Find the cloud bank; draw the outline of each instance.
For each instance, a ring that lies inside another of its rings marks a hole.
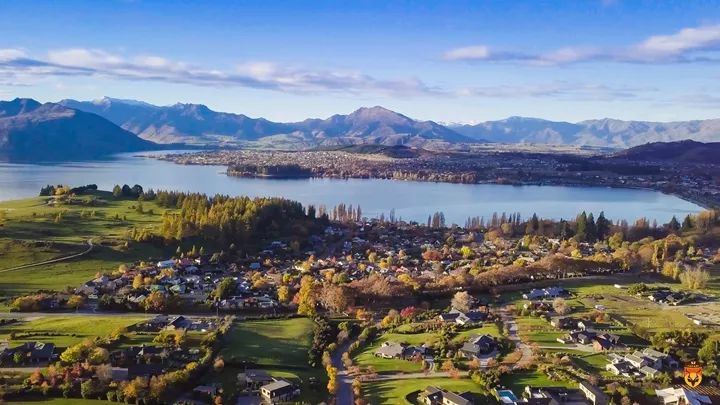
[[[443,58],[452,61],[484,61],[517,62],[539,65],[559,65],[588,62],[605,62],[651,64],[683,63],[720,61],[717,53],[720,49],[720,24],[681,29],[673,34],[651,36],[638,43],[623,47],[616,48],[578,47],[565,47],[543,53],[531,53],[496,51],[485,45],[476,45],[451,49],[444,53]]]

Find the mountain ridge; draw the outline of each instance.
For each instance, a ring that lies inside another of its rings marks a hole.
[[[424,146],[431,142],[452,143],[484,143],[555,144],[620,148],[627,148],[651,142],[668,142],[690,139],[703,142],[720,141],[720,119],[663,122],[624,120],[605,118],[572,122],[547,120],[540,118],[513,116],[501,120],[487,121],[475,124],[443,125],[431,120],[418,120],[380,106],[362,107],[348,114],[336,114],[326,118],[310,118],[296,122],[276,122],[261,118],[252,118],[242,114],[216,112],[204,105],[178,103],[168,106],[157,106],[140,101],[115,99],[107,97],[98,102],[86,102],[62,99],[61,104],[100,115],[145,139],[160,143],[178,142],[223,144],[236,142],[264,140],[268,142],[291,140],[297,144],[316,146],[366,144]]]
[[[118,127],[106,119],[98,115],[66,107],[56,103],[40,103],[32,99],[17,98],[10,101],[0,101],[0,156],[9,159],[33,159],[66,160],[70,158],[92,158],[117,153],[156,149],[157,145],[139,138],[134,134]]]
[[[319,145],[361,144],[365,143],[391,145],[404,144],[420,146],[432,140],[455,143],[462,142],[470,143],[479,141],[467,137],[432,121],[419,121],[380,106],[360,108],[346,115],[336,114],[326,118],[310,118],[302,121],[285,123],[271,121],[264,118],[252,118],[242,114],[216,112],[204,105],[178,103],[168,106],[144,105],[135,100],[129,101],[105,97],[102,102],[86,102],[67,99],[60,101],[62,105],[98,114],[145,139],[160,143],[212,141],[221,142],[230,140],[251,141],[278,135],[284,135],[298,137],[306,141],[314,141]]]

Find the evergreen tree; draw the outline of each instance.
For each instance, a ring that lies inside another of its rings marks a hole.
[[[683,221],[681,228],[681,232],[686,232],[692,230],[694,226],[693,227],[693,222],[691,216],[688,214]]]
[[[602,210],[599,216],[596,223],[597,233],[597,238],[600,240],[605,240],[609,236],[611,223],[606,218]]]
[[[586,235],[586,241],[592,243],[596,241],[597,239],[597,229],[593,213],[591,213],[587,216]]]
[[[673,231],[677,231],[680,229],[681,225],[675,216],[673,216],[668,224],[669,229],[670,229]]]
[[[578,242],[585,242],[587,235],[587,219],[588,221],[587,215],[584,210],[576,219],[576,226],[575,237]]]

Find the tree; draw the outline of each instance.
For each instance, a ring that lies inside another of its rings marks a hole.
[[[278,300],[279,302],[284,304],[288,302],[289,300],[289,289],[287,286],[283,285],[279,287],[278,286],[277,292],[278,296]]]
[[[684,219],[681,226],[681,230],[683,233],[692,230],[694,227],[693,221],[690,215],[688,213]]]
[[[301,315],[312,316],[316,315],[317,311],[316,309],[317,303],[317,294],[313,278],[310,276],[303,276],[301,280],[301,285],[300,289],[296,295],[295,300],[298,306],[297,312]]]
[[[320,290],[319,297],[320,303],[325,307],[336,312],[342,312],[352,305],[352,298],[347,287],[335,285],[330,283],[324,283]]]
[[[681,226],[681,225],[675,216],[673,216],[669,222],[668,225],[668,227],[671,231],[676,232],[680,230]]]
[[[115,185],[112,190],[113,197],[118,198],[122,196],[122,190],[120,186],[119,185]]]
[[[610,227],[611,223],[606,218],[603,211],[601,211],[597,219],[596,226],[597,240],[605,240],[608,236],[610,231]]]
[[[67,348],[60,356],[60,360],[66,363],[75,363],[81,360],[84,354],[85,348],[82,344],[77,344]]]
[[[109,352],[106,348],[96,347],[92,351],[88,357],[89,362],[96,365],[106,363],[109,359]]]
[[[459,311],[466,312],[470,311],[472,305],[474,300],[468,292],[464,291],[456,292],[451,301],[451,306]]]
[[[570,312],[570,308],[564,299],[560,297],[554,299],[553,304],[553,308],[556,313],[560,315],[565,315],[569,313]]]
[[[138,275],[137,273],[133,279],[132,289],[137,289],[141,288],[144,284],[143,282],[143,278],[142,274],[138,273]]]
[[[229,297],[235,293],[236,289],[236,281],[230,277],[226,277],[219,283],[215,289],[211,294],[212,297],[219,300],[221,299],[225,299]]]
[[[71,309],[75,309],[76,311],[85,304],[85,299],[83,296],[79,295],[73,295],[68,298],[66,305],[66,306]]]
[[[702,289],[706,287],[710,279],[710,275],[708,271],[700,269],[690,269],[681,273],[679,277],[680,280],[683,285],[684,286],[689,289]]]
[[[463,246],[462,248],[461,246],[460,252],[464,259],[468,259],[472,257],[474,253],[472,249],[468,246]]]
[[[587,224],[588,220],[587,215],[584,210],[576,219],[576,224],[575,239],[579,242],[584,242],[587,237]]]

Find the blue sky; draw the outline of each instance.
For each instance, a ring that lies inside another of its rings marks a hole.
[[[572,121],[601,117],[665,121],[720,117],[720,1],[628,1],[624,0],[544,1],[358,1],[354,2],[320,1],[175,1],[53,1],[0,2],[0,98],[29,97],[52,102],[63,98],[94,99],[104,96],[138,99],[162,105],[184,102],[204,103],[214,109],[285,121],[347,113],[361,106],[382,105],[412,117],[448,122],[475,122],[517,115]]]

